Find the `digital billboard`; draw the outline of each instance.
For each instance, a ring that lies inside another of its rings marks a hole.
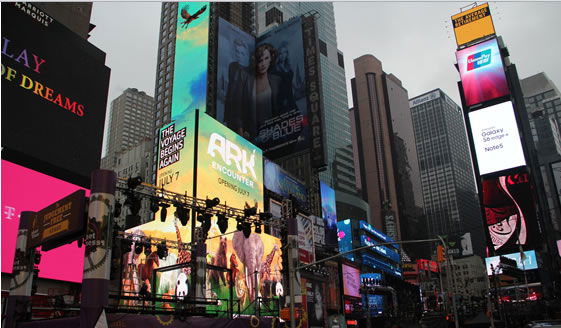
[[[497,39],[492,39],[456,52],[457,62],[466,105],[471,106],[501,97],[509,95],[509,89],[498,44]]]
[[[512,168],[526,165],[525,158],[518,127],[513,108],[512,103],[509,101],[468,113],[469,119],[480,176]]]
[[[325,267],[328,273],[330,278],[327,282],[326,289],[326,301],[328,309],[334,309],[339,310],[340,298],[339,275],[340,275],[339,271],[338,262],[329,261],[325,262]]]
[[[360,289],[360,270],[357,268],[346,264],[342,264],[343,285],[344,295],[354,297],[361,298]]]
[[[208,2],[179,2],[178,7],[176,27],[176,34],[172,96],[171,117],[172,122],[177,120],[191,111],[198,109],[202,112],[206,112],[206,92],[207,86],[209,18],[210,6]]]
[[[370,248],[380,255],[393,261],[397,263],[401,262],[400,261],[400,255],[396,252],[387,247],[382,245],[377,245],[380,244],[370,237],[365,235],[361,235],[360,238],[361,242],[361,246],[372,246],[374,247]]]
[[[521,270],[530,270],[537,269],[538,265],[535,250],[525,251],[523,254],[523,260],[520,252],[502,255],[503,256],[516,261],[517,263],[517,268]],[[495,274],[501,274],[503,269],[497,269],[499,265],[500,261],[500,256],[486,257],[485,260],[488,275],[492,275],[491,264],[495,270]]]
[[[337,226],[338,232],[337,230],[338,242],[338,248],[341,253],[349,251],[353,249],[352,227],[350,219],[337,222]],[[354,253],[349,254],[344,256],[346,258],[350,260],[354,260]]]
[[[489,247],[493,248],[496,254],[508,254],[519,250],[519,243],[526,250],[536,248],[539,238],[533,189],[528,173],[518,173],[516,174],[506,175],[493,178],[483,179],[482,184],[482,203],[485,214],[486,226],[488,230],[490,241]]]
[[[470,42],[490,35],[494,35],[495,32],[488,4],[486,3],[452,16],[452,22],[457,45],[461,46]]]
[[[264,152],[269,158],[275,158],[309,148],[310,143],[309,130],[310,125],[307,100],[304,46],[301,18],[295,18],[263,34],[257,40],[255,52],[255,73],[256,109],[254,120],[257,129],[254,141]]]
[[[304,184],[298,180],[294,178],[277,164],[266,159],[265,158],[264,171],[265,178],[264,179],[265,188],[285,198],[289,198],[291,195],[303,206],[307,207],[307,191]]]
[[[305,302],[307,309],[308,327],[324,327],[326,318],[325,305],[326,301],[325,296],[324,283],[314,280],[310,280],[306,279],[305,282],[306,293],[305,294]]]
[[[19,225],[19,216],[22,211],[39,211],[56,201],[80,189],[85,190],[77,186],[7,161],[2,160],[1,175],[2,180],[1,193],[2,210],[1,231],[1,241],[2,253],[1,272],[11,273],[14,256]],[[39,266],[39,277],[81,283],[84,266],[84,255],[85,247],[78,248],[76,241],[45,252],[41,252],[42,256]],[[86,190],[87,196],[90,191]],[[29,197],[31,192],[33,196]]]
[[[215,118],[232,130],[251,141],[256,136],[255,107],[255,80],[253,55],[255,48],[255,38],[222,18],[218,20],[218,46],[217,77],[218,82]]]
[[[321,204],[322,206],[322,216],[324,220],[325,226],[325,231],[326,235],[325,240],[326,245],[335,245],[337,242],[337,220],[336,205],[335,190],[323,182],[320,181]]]
[[[301,263],[307,264],[315,262],[314,228],[313,218],[300,214],[296,216],[298,228],[298,249],[299,259]]]
[[[394,242],[395,240],[374,228],[374,227],[365,221],[360,219],[359,224],[359,229],[366,231],[378,238],[383,242]],[[400,244],[394,243],[396,244],[391,244],[394,248],[398,249],[400,248]]]
[[[2,2],[2,52],[1,56],[2,94],[1,100],[2,112],[1,136],[2,144],[2,158],[83,187],[89,187],[91,172],[99,167],[100,163],[110,70],[105,64],[105,53],[55,20],[46,13],[28,2]]]

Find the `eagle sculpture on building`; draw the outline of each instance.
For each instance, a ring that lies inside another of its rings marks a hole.
[[[189,23],[193,22],[195,20],[205,11],[207,7],[206,5],[204,6],[194,14],[190,15],[188,11],[189,7],[187,4],[181,11],[181,16],[184,20],[185,21],[181,22],[183,28],[187,28]]]

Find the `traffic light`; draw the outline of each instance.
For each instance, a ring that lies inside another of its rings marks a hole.
[[[437,261],[440,262],[444,262],[445,260],[444,247],[442,245],[438,245],[437,248]]]

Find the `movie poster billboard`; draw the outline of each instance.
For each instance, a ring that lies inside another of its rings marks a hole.
[[[206,112],[206,97],[207,81],[208,59],[208,48],[209,18],[210,6],[208,2],[178,2],[178,8],[176,26],[176,34],[173,81],[171,116],[172,121],[177,120],[191,111],[198,109],[202,112]]]
[[[216,119],[235,132],[252,141],[256,134],[255,116],[255,74],[253,56],[255,48],[255,38],[222,18],[218,20],[218,49],[217,80]]]
[[[525,250],[535,249],[537,245],[539,236],[536,215],[535,199],[531,182],[528,173],[514,173],[516,174],[505,175],[493,178],[483,179],[482,184],[482,201],[490,242],[489,246],[493,249],[495,254],[499,255],[511,253],[519,251],[519,244]]]
[[[512,102],[508,101],[468,113],[476,156],[480,175],[492,173],[512,168],[526,165],[524,153]]]
[[[456,56],[466,105],[469,107],[474,105],[505,96],[510,94],[509,89],[497,39],[495,38],[456,52]]]
[[[291,195],[299,202],[301,206],[307,207],[307,191],[305,185],[301,182],[294,178],[277,164],[269,160],[265,159],[264,170],[265,178],[264,180],[265,188],[285,198],[289,198]]]
[[[21,211],[39,211],[56,201],[78,190],[85,190],[87,196],[90,191],[80,187],[24,167],[7,161],[1,160],[1,176],[2,180],[1,193],[2,212],[1,229],[1,243],[2,253],[1,272],[11,274],[12,270],[19,227],[19,220]],[[76,241],[45,252],[41,252],[41,261],[39,265],[39,277],[44,278],[81,283],[84,266],[84,255],[85,247],[78,247]],[[29,197],[31,189],[34,197]]]
[[[308,323],[308,327],[313,328],[321,328],[325,327],[326,312],[325,311],[325,292],[323,283],[315,280],[306,279],[305,286],[306,290],[305,295],[305,301],[307,313]]]
[[[309,148],[309,120],[307,99],[303,36],[302,31],[302,19],[297,17],[271,30],[258,38],[255,51],[255,77],[256,103],[255,124],[257,128],[254,141],[264,152],[269,158],[275,158]]]
[[[336,205],[335,190],[323,182],[320,181],[321,202],[322,206],[322,216],[324,220],[325,226],[325,231],[326,235],[325,240],[326,245],[336,245],[337,241],[337,220]]]

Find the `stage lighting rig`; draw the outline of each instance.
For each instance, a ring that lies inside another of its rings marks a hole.
[[[157,254],[160,259],[163,259],[167,257],[168,255],[168,249],[165,241],[162,241],[161,243],[157,245]]]
[[[259,213],[259,218],[262,222],[266,222],[270,220],[272,218],[272,214],[267,212],[263,212],[265,213]]]
[[[247,218],[249,217],[257,214],[257,208],[255,207],[251,207],[249,208],[245,208],[244,211],[244,217]]]
[[[126,253],[131,252],[132,248],[132,244],[133,242],[132,240],[127,238],[123,238],[121,241],[121,245],[123,254]]]
[[[261,224],[260,222],[256,222],[255,225],[255,233],[261,234],[262,232]]]
[[[134,250],[135,254],[140,255],[142,253],[143,249],[143,242],[139,240],[135,242],[135,248]]]
[[[151,212],[156,213],[159,209],[159,199],[156,197],[152,197],[150,201],[150,208]]]
[[[129,193],[124,203],[124,205],[129,207],[131,214],[135,216],[139,214],[141,207],[141,200],[131,193]]]
[[[116,218],[120,216],[122,209],[122,205],[119,200],[117,200],[115,201],[114,210],[114,217]]]
[[[243,222],[242,225],[242,230],[243,234],[246,239],[250,237],[251,233],[251,223],[247,222]]]
[[[139,176],[135,177],[129,177],[127,181],[127,185],[130,190],[133,190],[143,183],[143,178]]]
[[[175,214],[175,215],[180,221],[183,226],[186,226],[189,220],[189,218],[190,210],[184,206],[179,203],[177,203],[174,205],[176,209]]]
[[[160,214],[160,218],[161,222],[165,222],[167,214],[167,208],[171,205],[164,203],[160,203],[161,210]]]
[[[217,197],[216,197],[212,199],[207,199],[205,200],[205,204],[207,209],[212,208],[220,204],[220,199]]]
[[[144,253],[147,258],[152,252],[151,247],[152,249],[150,240],[148,240],[143,243],[144,249]]]
[[[243,229],[243,219],[239,216],[237,216],[236,219],[237,223],[236,228],[238,231],[242,231]]]
[[[228,219],[224,213],[218,213],[217,215],[216,213],[217,219],[217,224],[221,233],[223,234],[226,233],[226,232],[228,228]]]

